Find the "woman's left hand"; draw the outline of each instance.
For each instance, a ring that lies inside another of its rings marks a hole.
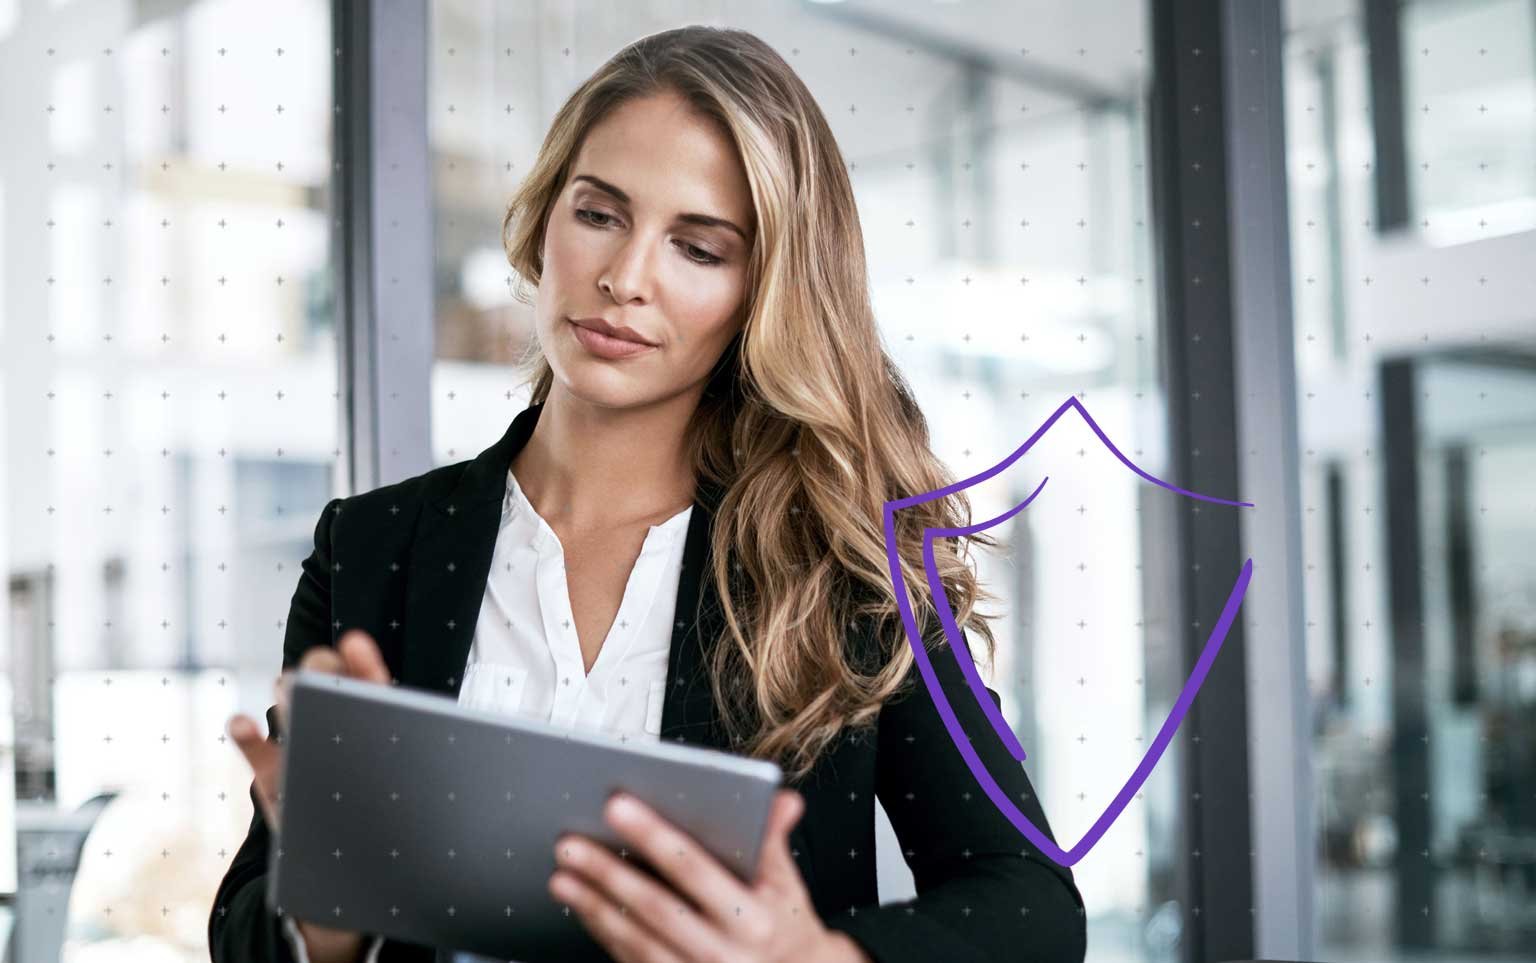
[[[791,854],[788,836],[805,809],[803,797],[794,790],[779,790],[773,801],[756,880],[748,887],[689,835],[629,794],[615,794],[605,808],[605,819],[632,850],[672,885],[669,889],[590,837],[567,833],[555,842],[558,868],[549,880],[549,893],[575,911],[590,934],[622,963],[698,963],[725,960],[759,963],[870,960],[851,939],[822,925]]]

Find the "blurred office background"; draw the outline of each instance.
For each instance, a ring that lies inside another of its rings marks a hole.
[[[264,712],[281,659],[282,627],[318,512],[328,499],[473,456],[496,440],[528,396],[507,367],[528,342],[532,308],[516,300],[499,240],[501,215],[563,97],[614,51],[638,36],[691,21],[746,28],[775,45],[816,94],[851,168],[883,338],[928,412],[935,448],[960,478],[1002,461],[1071,398],[1136,466],[1171,483],[1253,508],[1200,504],[1143,481],[1117,461],[1073,408],[1010,470],[972,491],[976,519],[1004,512],[1050,475],[1041,499],[998,534],[1004,550],[973,553],[985,582],[1005,600],[989,683],[1000,692],[1059,844],[1085,835],[1157,735],[1246,557],[1255,565],[1241,620],[1169,751],[1104,837],[1073,868],[1089,909],[1089,959],[1145,962],[1267,956],[1324,961],[1536,960],[1536,372],[1536,5],[1527,0],[1290,0],[1277,6],[1132,2],[645,2],[238,3],[233,0],[0,1],[0,408],[0,566],[9,576],[0,636],[0,835],[9,960],[204,960],[211,896],[250,820],[249,769],[222,731],[230,714]],[[910,898],[913,882],[881,813],[881,901]],[[417,129],[358,123],[387,109],[417,113]],[[359,69],[370,43],[394,51],[388,71]]]

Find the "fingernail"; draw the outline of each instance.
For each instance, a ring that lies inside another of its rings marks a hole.
[[[623,793],[615,794],[609,804],[611,817],[623,821],[635,819],[640,813],[639,805],[633,798]]]

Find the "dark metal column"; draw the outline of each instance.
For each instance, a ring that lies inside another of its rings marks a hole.
[[[1407,170],[1400,13],[1401,0],[1363,0],[1362,9],[1366,39],[1374,159],[1375,228],[1381,234],[1395,232],[1407,226],[1411,214]]]
[[[1251,830],[1252,923],[1255,955],[1267,958],[1311,958],[1316,838],[1314,819],[1312,708],[1306,661],[1298,425],[1284,109],[1284,29],[1280,4],[1227,0],[1223,10],[1229,213],[1233,291],[1231,318],[1237,397],[1237,456],[1241,497],[1255,506],[1241,512],[1243,552],[1262,573],[1244,601]]]
[[[1477,570],[1476,548],[1472,522],[1472,473],[1467,441],[1451,446],[1445,453],[1445,523],[1446,550],[1444,571],[1448,589],[1451,624],[1451,704],[1458,707],[1476,707],[1479,702],[1476,650],[1478,600],[1474,574]]]
[[[1434,941],[1434,867],[1422,853],[1429,849],[1431,812],[1427,746],[1428,728],[1424,672],[1425,655],[1418,447],[1418,416],[1415,363],[1411,358],[1386,360],[1381,364],[1379,392],[1384,465],[1382,473],[1388,567],[1388,593],[1392,686],[1392,735],[1391,760],[1397,841],[1393,876],[1395,885],[1395,928],[1398,945],[1407,948],[1432,948]]]
[[[1233,499],[1238,497],[1235,364],[1230,315],[1233,301],[1229,236],[1221,0],[1192,0],[1180,4],[1150,3],[1154,58],[1151,155],[1168,405],[1170,481],[1186,489]],[[1181,814],[1177,877],[1184,922],[1183,959],[1192,963],[1254,956],[1247,773],[1246,646],[1243,620],[1237,620],[1176,738],[1180,760]],[[1182,673],[1188,675],[1243,563],[1239,510],[1186,499],[1175,512],[1180,579],[1174,613]]]
[[[1347,597],[1349,582],[1345,575],[1349,563],[1346,538],[1344,472],[1342,462],[1334,460],[1327,465],[1325,503],[1327,534],[1329,597],[1328,620],[1333,658],[1330,687],[1335,709],[1341,709],[1349,703],[1347,679],[1351,676],[1350,639]]]
[[[430,469],[430,378],[434,358],[433,207],[428,145],[428,5],[400,0],[333,0],[334,72],[333,264],[335,269],[341,430],[348,452],[347,492],[362,492]]]
[[[1301,608],[1298,456],[1284,145],[1281,20],[1278,5],[1214,0],[1150,4],[1154,60],[1151,155],[1168,405],[1170,481],[1192,491],[1255,503],[1235,509],[1186,499],[1175,507],[1175,529],[1179,558],[1174,616],[1182,673],[1191,671],[1244,561],[1253,558],[1253,578],[1241,612],[1178,736],[1182,812],[1177,879],[1184,920],[1183,958],[1191,962],[1255,957],[1307,958],[1310,953],[1312,862],[1309,699],[1306,687]]]

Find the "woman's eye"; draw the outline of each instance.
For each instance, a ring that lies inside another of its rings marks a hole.
[[[691,252],[697,252],[704,257],[697,258],[690,254],[688,256],[690,260],[694,260],[697,263],[710,266],[720,263],[722,259],[716,256],[710,254],[706,251],[693,245],[684,244],[685,248]]]
[[[682,246],[685,250],[685,255],[689,260],[701,265],[711,266],[721,263],[723,258],[711,254],[707,251],[694,245],[683,243]],[[577,209],[576,214],[577,219],[596,227],[606,227],[610,221],[614,220],[612,216],[602,212],[589,209]],[[600,222],[592,220],[593,217],[607,219]]]

